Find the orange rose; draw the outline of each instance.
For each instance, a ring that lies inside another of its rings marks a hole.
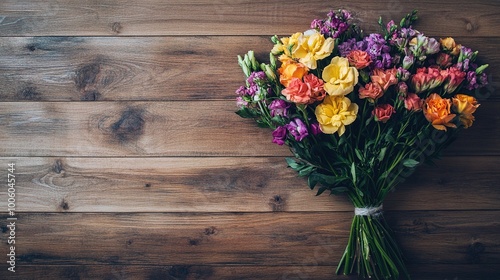
[[[395,68],[384,70],[376,68],[373,72],[371,76],[370,76],[373,83],[378,83],[385,93],[389,86],[396,84],[399,81],[396,77],[397,70]]]
[[[476,118],[472,115],[480,105],[474,97],[463,94],[458,94],[452,99],[453,105],[453,110],[459,114],[459,118],[460,122],[464,125],[464,129],[470,127],[475,119]]]
[[[442,45],[443,49],[450,51],[450,52],[452,55],[456,55],[460,54],[461,46],[460,44],[456,44],[454,39],[450,37],[448,37],[444,39],[440,39],[441,47]]]
[[[372,62],[371,58],[367,52],[359,50],[352,50],[347,56],[348,61],[349,59],[349,64],[359,70],[364,68],[368,66]]]
[[[308,72],[308,68],[304,65],[295,61],[284,56],[283,56],[279,58],[282,63],[281,67],[277,70],[280,75],[280,82],[283,86],[288,87],[293,78],[303,79],[301,78]]]
[[[423,111],[424,115],[429,122],[437,129],[446,131],[448,127],[456,128],[456,125],[450,122],[455,118],[456,115],[450,113],[451,103],[450,99],[443,99],[439,94],[433,93],[425,100],[424,105]]]

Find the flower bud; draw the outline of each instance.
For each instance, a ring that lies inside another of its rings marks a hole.
[[[248,53],[250,64],[251,62],[251,66],[254,72],[255,71],[257,70],[259,65],[255,58],[254,53],[254,51],[249,51]]]
[[[251,71],[248,67],[243,58],[239,55],[238,56],[238,63],[242,69],[242,70],[244,73],[246,78],[250,77]]]
[[[272,68],[268,65],[264,65],[264,72],[265,72],[268,79],[272,81],[276,81],[276,76]]]
[[[484,65],[479,66],[475,71],[477,75],[478,75],[482,74],[485,69],[489,66],[488,64],[484,64]]]

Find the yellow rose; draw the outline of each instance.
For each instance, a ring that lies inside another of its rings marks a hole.
[[[349,62],[347,58],[339,57],[334,57],[329,65],[325,67],[322,74],[322,78],[325,82],[325,89],[329,95],[338,96],[343,96],[348,94],[353,91],[354,87],[358,82],[358,78],[359,74],[356,68],[349,66]]]
[[[459,118],[460,122],[464,125],[464,128],[469,128],[472,124],[475,118],[472,114],[475,112],[479,105],[474,97],[463,94],[458,94],[452,99],[453,105],[453,109],[459,114]]]
[[[325,39],[323,34],[321,34],[315,30],[310,31],[306,32],[298,38],[298,44],[293,48],[292,55],[293,58],[298,58],[300,62],[306,66],[310,69],[317,69],[317,60],[323,59],[327,57],[332,53],[334,46],[334,40],[330,38]]]
[[[285,55],[291,58],[293,57],[292,52],[289,51],[295,49],[296,49],[299,44],[299,40],[302,36],[302,32],[297,32],[288,37],[281,38],[282,45],[277,47],[275,46],[277,49],[283,51]],[[273,50],[274,52],[274,47]]]
[[[456,44],[454,39],[452,37],[448,37],[444,39],[440,39],[441,46],[446,50],[451,51],[449,52],[453,55],[458,55],[460,52],[461,46],[460,44]]]
[[[355,121],[358,110],[358,105],[350,101],[347,97],[341,96],[326,96],[322,103],[317,106],[315,110],[315,114],[318,122],[320,126],[321,131],[326,134],[333,134],[338,131],[339,136],[343,135],[345,131],[345,126],[349,125]]]

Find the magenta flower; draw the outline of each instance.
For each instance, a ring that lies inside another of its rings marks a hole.
[[[287,129],[285,126],[278,126],[272,133],[273,138],[272,142],[277,144],[280,145],[280,146],[284,144],[286,139]]]
[[[270,110],[271,117],[279,116],[286,117],[287,117],[288,109],[290,106],[290,104],[281,99],[274,99],[268,107],[271,111]]]
[[[295,119],[290,122],[290,123],[286,125],[286,127],[290,133],[294,136],[296,141],[302,141],[307,135],[308,137],[308,131],[307,127],[300,119],[296,118]]]
[[[321,133],[322,133],[320,129],[319,123],[313,123],[310,125],[310,129],[313,135],[317,135]]]

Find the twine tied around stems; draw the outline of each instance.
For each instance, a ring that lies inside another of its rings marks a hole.
[[[358,216],[371,216],[376,217],[382,214],[382,210],[383,206],[382,203],[380,206],[376,207],[357,208],[356,206],[355,211],[355,215]]]

